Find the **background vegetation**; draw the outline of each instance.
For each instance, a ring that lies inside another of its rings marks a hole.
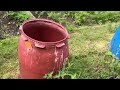
[[[62,76],[63,78],[82,79],[104,79],[108,78],[112,76],[116,76],[120,79],[120,65],[119,61],[116,61],[114,57],[112,57],[110,52],[109,49],[109,44],[111,39],[114,34],[117,27],[119,26],[120,22],[120,12],[118,11],[31,11],[32,15],[37,18],[43,18],[50,19],[62,24],[68,31],[71,37],[69,40],[70,54],[68,62],[68,67],[64,68],[63,69],[58,75],[58,76]],[[0,15],[1,17],[0,19],[2,24],[0,26],[1,27],[0,32],[0,38],[1,36],[0,45],[0,78],[18,78],[19,72],[18,59],[17,52],[18,38],[20,34],[18,30],[19,26],[26,20],[30,19],[31,17],[32,16],[24,11],[7,11]],[[47,75],[47,78],[52,78],[51,73]],[[5,22],[3,21],[6,20]]]

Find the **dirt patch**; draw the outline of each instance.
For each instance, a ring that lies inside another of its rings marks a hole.
[[[11,19],[11,18],[7,16],[7,11],[0,11],[0,39],[5,38],[11,36],[18,35],[19,34],[18,27],[19,29],[18,21],[12,20]]]

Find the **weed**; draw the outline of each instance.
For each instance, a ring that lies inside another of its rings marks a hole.
[[[46,73],[44,77],[48,79],[54,79],[58,78],[65,79],[77,79],[78,77],[79,76],[75,73],[71,73],[68,71],[69,69],[73,64],[74,63],[69,63],[68,61],[68,66],[66,68],[65,65],[63,66],[62,70],[59,71],[57,75],[53,76],[53,71],[47,74]]]

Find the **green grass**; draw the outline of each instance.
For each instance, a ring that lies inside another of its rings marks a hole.
[[[116,22],[118,23],[107,23],[103,25],[86,26],[82,26],[76,27],[74,31],[70,32],[69,47],[70,54],[69,59],[69,64],[72,64],[72,66],[67,69],[67,73],[72,74],[76,73],[77,77],[77,78],[84,79],[105,79],[110,77],[111,76],[118,76],[116,77],[120,78],[120,64],[118,61],[114,61],[114,58],[110,56],[108,50],[110,41],[114,33],[120,22]],[[11,37],[11,38],[0,40],[0,78],[18,78],[19,70],[18,62],[17,49],[18,41],[18,37]],[[66,27],[69,29],[70,28],[71,30],[71,26],[69,27],[70,26]],[[75,28],[73,27],[72,27],[73,29]]]
[[[9,79],[12,78],[18,78],[18,62],[17,51],[18,37],[10,37],[12,38],[3,39],[5,40],[0,40],[0,78],[4,79],[5,78]]]

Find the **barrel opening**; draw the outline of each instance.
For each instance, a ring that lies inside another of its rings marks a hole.
[[[23,25],[23,32],[28,36],[33,39],[44,42],[55,42],[65,39],[67,36],[65,30],[64,30],[60,27],[52,23],[47,22],[35,21],[33,22],[28,22]]]

